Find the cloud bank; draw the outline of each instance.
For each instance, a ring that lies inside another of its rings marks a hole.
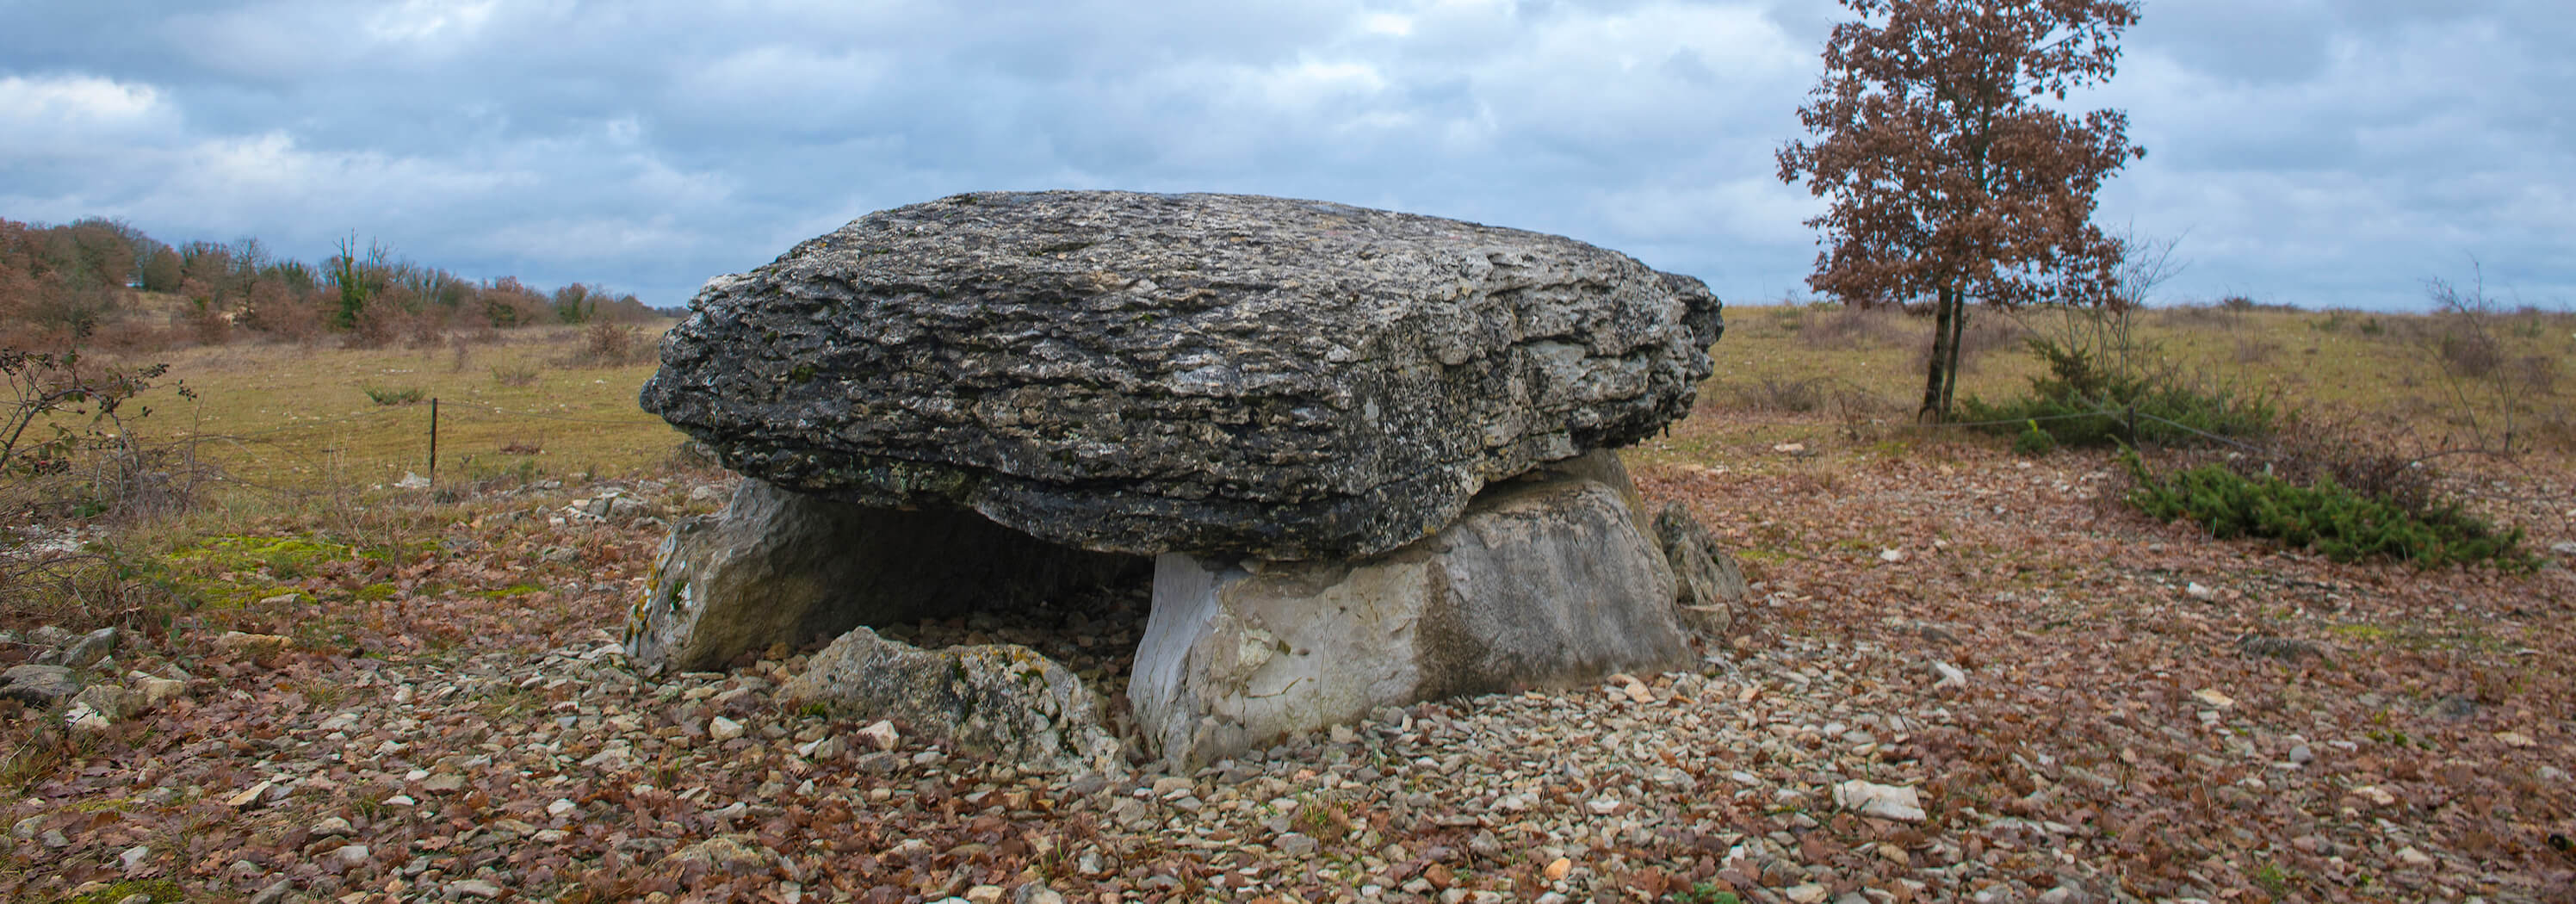
[[[558,0],[213,3],[174,11],[139,2],[42,3],[10,2],[0,52],[0,216],[37,222],[117,216],[167,241],[258,236],[283,253],[317,259],[350,230],[459,275],[598,284],[678,305],[708,276],[755,267],[796,242],[868,211],[969,190],[1063,188],[1233,191],[1328,199],[1567,234],[1703,278],[1730,301],[1805,295],[1819,203],[1776,179],[1772,152],[1791,137],[1837,7],[1825,2],[1458,0],[923,2],[582,3]],[[2164,289],[2176,301],[2236,294],[2309,306],[2414,307],[2427,277],[2466,278],[2474,260],[2506,298],[2553,308],[2576,303],[2576,57],[2576,11],[2552,2],[2150,0],[2114,82],[2082,102],[2126,108],[2148,154],[2105,189],[2100,219],[2151,236],[2179,235],[2191,267]]]

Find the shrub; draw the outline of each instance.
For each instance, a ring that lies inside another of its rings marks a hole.
[[[2193,445],[2214,437],[2266,436],[2273,428],[2279,412],[2271,399],[2232,383],[2188,378],[2170,367],[2121,374],[2096,366],[2092,353],[2035,337],[2027,345],[2049,364],[2049,375],[2032,378],[2028,395],[1992,404],[1972,395],[1962,404],[1964,419],[2000,436],[2035,424],[2058,443],[2071,446],[2106,446],[2118,441],[2165,445]]]
[[[374,404],[385,406],[410,405],[420,403],[425,397],[425,391],[418,387],[393,388],[370,386],[362,386],[362,390]]]
[[[1824,405],[1828,394],[1828,382],[1821,378],[1808,378],[1791,380],[1766,376],[1757,383],[1736,385],[1729,388],[1737,407],[1751,410],[1800,413],[1815,411]]]
[[[501,366],[497,365],[491,368],[495,381],[503,386],[514,387],[526,387],[534,384],[539,376],[538,370],[534,367],[522,364],[518,365]]]
[[[2122,456],[2135,485],[2126,498],[2131,505],[2159,520],[2187,519],[2201,525],[2219,540],[2247,536],[2276,539],[2287,546],[2309,548],[2342,563],[2374,558],[2403,560],[2422,568],[2486,562],[2505,569],[2526,571],[2538,568],[2540,560],[2519,548],[2523,533],[2518,527],[2499,534],[2483,521],[2448,505],[2415,512],[2387,501],[2368,498],[2325,476],[2305,487],[2273,475],[2245,475],[2218,465],[2203,465],[2160,477],[2150,472],[2133,450]]]
[[[570,354],[556,361],[557,365],[575,367],[617,367],[639,362],[651,354],[651,347],[639,330],[600,319],[582,330],[579,344]]]
[[[2017,454],[2033,457],[2045,455],[2053,451],[2058,447],[2058,443],[2052,434],[2040,428],[2035,420],[2026,421],[2025,429],[2015,437],[2013,448]]]
[[[1898,320],[1905,315],[1895,309],[1847,306],[1835,310],[1815,312],[1806,317],[1797,333],[1800,343],[1815,348],[1861,348],[1895,343],[1903,340],[1905,331]]]
[[[188,445],[146,443],[136,437],[133,422],[149,416],[152,409],[136,401],[168,372],[165,364],[126,368],[92,366],[78,348],[52,353],[0,347],[0,384],[5,384],[6,398],[0,398],[0,515],[19,525],[47,519],[155,515],[183,510],[195,499],[197,483],[204,475]],[[16,541],[14,534],[0,530],[0,548]],[[182,382],[176,388],[182,399],[195,396]]]

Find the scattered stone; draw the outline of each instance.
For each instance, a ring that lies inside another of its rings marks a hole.
[[[427,478],[413,472],[406,471],[402,478],[398,479],[393,485],[396,489],[413,490],[424,490],[432,487],[432,482]]]
[[[1334,204],[1248,196],[1045,192],[968,194],[867,215],[750,273],[711,280],[662,343],[662,367],[642,390],[641,404],[718,451],[727,468],[800,491],[869,505],[972,509],[999,523],[1064,545],[1132,553],[1248,554],[1279,560],[1356,558],[1395,549],[1451,522],[1480,488],[1541,463],[1640,440],[1687,413],[1721,329],[1718,303],[1696,279],[1656,272],[1625,256],[1555,236]]]
[[[67,726],[75,731],[87,733],[103,732],[111,728],[114,720],[110,716],[95,709],[87,703],[76,703],[67,710],[64,717]]]
[[[2323,659],[2325,652],[2324,646],[2312,641],[2249,633],[2238,638],[2236,646],[2240,653],[2249,657],[2266,658],[2289,662],[2305,659]]]
[[[1909,787],[1882,785],[1860,780],[1848,780],[1834,786],[1834,797],[1836,804],[1851,812],[1903,822],[1922,822],[1926,817],[1916,789]]]
[[[856,628],[810,658],[804,671],[780,688],[780,698],[791,706],[812,701],[849,716],[898,720],[930,738],[1003,761],[1047,771],[1123,771],[1120,744],[1104,728],[1105,709],[1092,690],[1064,666],[1017,644],[962,646],[929,651],[885,639],[869,628]]]
[[[226,807],[238,810],[244,810],[256,807],[262,802],[262,797],[276,784],[270,780],[262,780],[229,797],[223,802]]]
[[[973,885],[962,895],[968,904],[1001,904],[1007,892],[999,885]]]
[[[2215,689],[2209,688],[2204,688],[2193,691],[2192,696],[2205,705],[2217,709],[2225,709],[2232,708],[2235,704],[2233,698]]]
[[[281,878],[263,888],[249,899],[248,904],[279,904],[288,900],[295,891],[294,880]]]
[[[178,680],[157,677],[141,672],[130,672],[127,676],[128,686],[125,703],[137,714],[155,711],[167,702],[180,696],[185,692],[185,683]]]
[[[745,726],[740,722],[726,717],[719,716],[711,718],[706,729],[712,742],[721,743],[741,737],[745,732]]]
[[[2351,794],[2366,801],[2375,806],[2386,807],[2396,805],[2399,799],[2392,793],[2375,785],[2363,785],[2351,789]]]
[[[82,684],[75,679],[70,668],[59,665],[26,664],[10,667],[0,675],[0,696],[37,706],[49,706],[58,701],[71,697],[80,692]]]
[[[1449,527],[1413,545],[1361,562],[1277,562],[1211,559],[1176,553],[1157,560],[1153,606],[1128,689],[1133,714],[1151,748],[1171,764],[1199,765],[1282,738],[1360,720],[1375,708],[1520,686],[1575,686],[1617,671],[1658,671],[1690,661],[1690,649],[1673,604],[1675,579],[1651,541],[1651,524],[1626,501],[1632,487],[1614,455],[1601,451],[1492,488]]]
[[[88,668],[108,656],[118,645],[122,638],[122,632],[113,626],[99,628],[83,636],[65,648],[60,664],[75,669]]]
[[[1012,904],[1065,904],[1065,899],[1062,894],[1040,882],[1030,882],[1020,886],[1011,896]]]
[[[1968,676],[1965,670],[1948,663],[1935,660],[1930,663],[1930,667],[1938,676],[1932,688],[1939,689],[1965,686]]]
[[[356,843],[342,845],[329,851],[325,856],[328,863],[344,871],[362,866],[368,862],[370,857],[370,849],[368,845]]]
[[[129,875],[140,871],[146,864],[151,853],[151,849],[147,846],[137,845],[124,850],[119,857],[123,871]]]
[[[498,898],[504,893],[502,888],[489,881],[477,879],[469,879],[446,883],[444,890],[447,896],[451,899],[468,896],[490,899]]]
[[[2434,865],[2437,861],[2432,857],[2410,845],[2401,847],[2394,853],[2399,862],[2409,867],[2420,868]]]
[[[661,868],[674,869],[694,864],[703,866],[710,872],[733,873],[754,873],[767,871],[771,864],[770,856],[754,837],[746,835],[721,835],[697,842],[672,853],[662,861]]]
[[[882,751],[893,751],[900,743],[900,733],[891,721],[878,720],[851,733],[875,750]]]
[[[1301,859],[1310,857],[1320,848],[1320,842],[1311,836],[1295,832],[1280,834],[1273,842],[1275,849],[1284,856]]]
[[[2189,582],[2185,589],[2185,594],[2194,600],[2209,601],[2216,599],[2216,592],[2211,588],[2196,582]]]
[[[1908,554],[1902,550],[1890,548],[1883,551],[1877,555],[1880,561],[1888,563],[1901,563],[1907,560]]]
[[[465,787],[466,781],[463,776],[451,773],[431,776],[421,782],[422,790],[432,793],[446,794],[458,791]]]
[[[124,718],[126,713],[126,692],[121,688],[113,685],[99,684],[84,687],[72,697],[72,701],[75,706],[85,707],[111,722]]]
[[[859,627],[955,615],[983,606],[1008,607],[1053,598],[1069,588],[1102,584],[1142,573],[1146,560],[1069,549],[998,526],[971,512],[876,510],[792,492],[756,480],[743,480],[731,503],[718,514],[681,519],[661,546],[646,592],[629,612],[624,639],[632,664],[648,675],[713,669],[747,652],[782,644],[794,649]]]
[[[328,816],[315,823],[310,829],[310,834],[317,838],[349,837],[355,834],[355,829],[347,819],[339,816]]]
[[[2528,735],[2517,731],[2504,731],[2495,733],[2494,737],[2500,742],[2509,747],[2520,748],[2527,748],[2535,746],[2536,741]]]
[[[1824,904],[1829,895],[1828,889],[1816,883],[1802,883],[1782,889],[1782,895],[1792,904]]]
[[[291,644],[291,638],[268,634],[254,634],[235,631],[227,631],[215,640],[217,649],[235,658],[248,660],[263,666],[271,665]]]

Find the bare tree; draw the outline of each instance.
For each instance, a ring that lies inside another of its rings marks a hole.
[[[2042,97],[2064,101],[2070,90],[2106,80],[2114,73],[2119,32],[2138,18],[2135,0],[1838,0],[1860,19],[1836,26],[1824,49],[1825,75],[1799,116],[1813,139],[1792,142],[1777,153],[1780,177],[1831,201],[1829,212],[1807,222],[1825,231],[1810,286],[1859,306],[1930,301],[1936,324],[1920,419],[1947,419],[1955,387],[1960,344],[1971,300],[2006,309],[2028,304],[2118,305],[2121,247],[2090,221],[2100,182],[2145,149],[2128,143],[2124,112],[2098,109],[2078,119],[2038,105]]]

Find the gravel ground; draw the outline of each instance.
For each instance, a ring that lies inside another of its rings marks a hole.
[[[1416,705],[1189,774],[1041,775],[949,755],[875,726],[782,709],[770,697],[799,659],[644,684],[625,667],[613,634],[658,528],[519,518],[474,554],[526,545],[524,569],[458,558],[441,568],[513,585],[548,567],[556,590],[505,598],[448,591],[359,630],[366,657],[306,647],[259,665],[193,643],[150,646],[114,669],[164,670],[174,646],[195,676],[182,700],[72,744],[58,765],[1,805],[0,897],[22,900],[444,901],[464,899],[744,901],[1718,901],[1786,902],[2240,900],[2569,900],[2570,859],[2543,843],[2569,826],[2566,612],[2572,583],[2563,567],[2522,579],[2453,572],[2438,580],[2246,551],[2103,513],[2093,463],[2059,457],[2035,468],[1970,455],[1992,482],[1950,487],[1915,469],[1731,478],[1709,470],[1641,470],[1651,497],[1689,500],[1731,542],[1764,551],[1743,633],[1708,646],[1696,671]],[[887,631],[925,643],[1024,640],[1116,685],[1143,607],[1127,589],[1028,621],[983,616]],[[8,736],[21,752],[43,742],[30,710]],[[456,645],[393,642],[441,630]]]

